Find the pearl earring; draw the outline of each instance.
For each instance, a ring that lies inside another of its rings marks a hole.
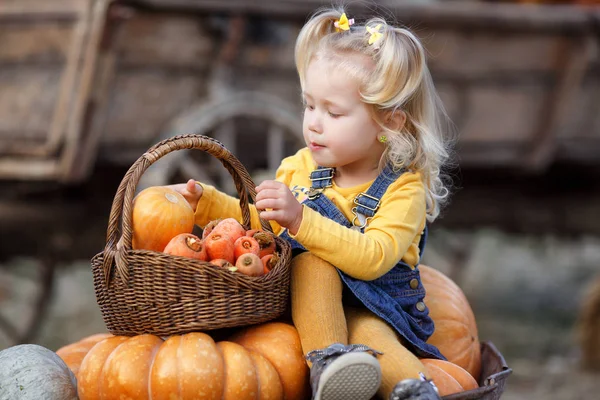
[[[384,143],[388,142],[387,141],[387,136],[383,135],[382,135],[378,138],[379,142]]]

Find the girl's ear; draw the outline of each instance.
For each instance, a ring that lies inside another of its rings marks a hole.
[[[385,116],[384,120],[387,127],[392,130],[397,132],[401,130],[405,126],[407,117],[405,112],[401,110],[397,110],[393,111],[388,111]]]

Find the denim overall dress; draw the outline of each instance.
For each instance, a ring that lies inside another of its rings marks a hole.
[[[374,280],[366,281],[353,278],[337,269],[344,284],[343,302],[347,305],[365,307],[390,324],[405,340],[417,357],[445,359],[436,347],[425,342],[434,332],[434,325],[424,301],[425,290],[421,282],[419,268],[412,269],[404,261],[399,261],[388,273]],[[360,193],[354,200],[356,206],[353,210],[356,217],[350,222],[326,195],[320,195],[324,188],[331,187],[335,169],[319,167],[310,174],[312,185],[307,197],[302,204],[347,227],[359,230],[363,233],[367,222],[375,213],[379,206],[379,201],[391,183],[395,181],[404,171],[393,171],[390,166],[386,166],[366,192]],[[303,246],[290,236],[286,230],[279,236],[290,242],[294,255],[307,250]],[[424,229],[419,245],[420,256],[422,256],[427,236],[427,228]]]

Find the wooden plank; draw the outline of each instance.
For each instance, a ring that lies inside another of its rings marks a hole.
[[[154,142],[161,132],[169,123],[198,99],[205,91],[207,82],[204,77],[193,74],[172,75],[159,69],[150,71],[133,69],[124,71],[117,70],[113,89],[110,94],[110,106],[107,125],[102,134],[101,143],[116,147],[134,145],[144,149]]]
[[[214,38],[206,29],[207,21],[197,16],[149,14],[140,12],[135,14],[133,18],[125,22],[115,41],[114,46],[119,55],[119,65],[130,68],[136,67],[140,68],[149,66],[153,68],[170,67],[187,68],[198,72],[209,67],[213,61],[215,43]]]
[[[73,32],[73,23],[66,23],[48,22],[44,21],[33,24],[27,23],[4,23],[0,24],[0,62],[0,68],[10,65],[37,64],[61,64],[65,63],[69,49]]]
[[[591,37],[576,40],[565,41],[557,51],[555,64],[559,75],[555,90],[547,98],[538,118],[539,123],[531,138],[528,154],[524,158],[524,167],[533,170],[539,170],[547,167],[553,159],[557,146],[556,138],[561,121],[567,116],[567,112],[572,105],[575,94],[580,93],[580,86],[592,54],[594,44]]]
[[[536,116],[540,115],[542,108],[543,101],[548,92],[548,88],[538,84],[531,84],[512,87],[497,85],[489,86],[479,85],[468,88],[464,106],[461,111],[465,113],[463,121],[456,121],[460,134],[459,139],[463,144],[469,142],[481,144],[485,143],[493,148],[493,143],[499,140],[523,145],[530,141],[531,133],[536,127]]]
[[[108,1],[104,0],[91,0],[89,5],[90,9],[85,18],[80,22],[85,28],[86,35],[85,44],[82,49],[81,65],[79,69],[80,73],[78,84],[79,86],[71,103],[72,107],[69,111],[67,122],[67,131],[65,137],[65,146],[61,156],[61,179],[67,181],[77,155],[81,138],[83,134],[81,129],[90,127],[85,125],[86,121],[86,108],[91,96],[92,86],[97,65],[96,63],[105,25]]]
[[[54,179],[58,174],[58,164],[56,160],[47,160],[20,158],[8,157],[0,157],[0,179],[8,179],[29,180],[33,181],[38,180],[43,180]]]
[[[52,123],[54,111],[59,90],[59,82],[62,70],[60,67],[34,67],[14,69],[5,69],[0,66],[0,151],[8,151],[2,146],[8,141],[37,139],[39,144],[46,140],[48,133],[48,128]],[[25,152],[21,145],[10,150],[13,155],[17,152]],[[18,132],[20,138],[15,137],[9,132]]]
[[[374,8],[384,14],[391,12],[403,22],[416,21],[438,25],[465,26],[463,25],[485,27],[489,29],[502,28],[514,28],[527,30],[576,31],[584,31],[589,23],[588,10],[583,7],[552,5],[537,5],[533,7],[516,4],[499,3],[457,2],[401,2],[394,0],[381,0],[375,5],[371,0],[358,0],[349,3],[347,9],[356,13],[371,14]],[[331,6],[332,2],[325,0],[265,0],[257,1],[235,0],[138,0],[132,3],[154,8],[185,10],[203,12],[221,12],[244,13],[267,15],[279,15],[303,19],[322,6]]]
[[[421,38],[429,56],[429,65],[433,74],[444,74],[465,77],[470,79],[487,78],[517,73],[526,73],[530,75],[548,72],[554,72],[556,47],[562,40],[563,36],[559,34],[511,32],[501,32],[490,30],[478,30],[474,32],[467,32],[457,29],[432,27],[428,29],[417,29],[416,33]]]
[[[2,0],[0,3],[0,21],[31,20],[48,20],[52,19],[61,20],[75,20],[79,15],[85,11],[87,0]]]

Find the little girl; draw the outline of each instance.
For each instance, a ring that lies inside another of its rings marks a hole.
[[[373,18],[360,25],[340,11],[331,9],[315,14],[302,29],[297,40],[295,53],[304,104],[303,134],[307,147],[282,161],[274,180],[263,181],[257,188],[256,207],[251,208],[252,226],[259,226],[258,216],[270,221],[274,231],[290,242],[294,250],[291,285],[292,318],[311,366],[313,399],[371,399],[375,394],[384,399],[439,399],[438,395],[418,357],[443,358],[438,349],[425,342],[435,330],[424,301],[425,293],[417,267],[423,251],[427,234],[426,222],[436,219],[448,193],[439,173],[449,154],[437,118],[445,116],[434,88],[421,43],[409,30],[388,25],[383,19]],[[197,225],[225,216],[241,217],[238,200],[218,191],[213,187],[190,180],[187,184],[173,185],[194,206]]]

